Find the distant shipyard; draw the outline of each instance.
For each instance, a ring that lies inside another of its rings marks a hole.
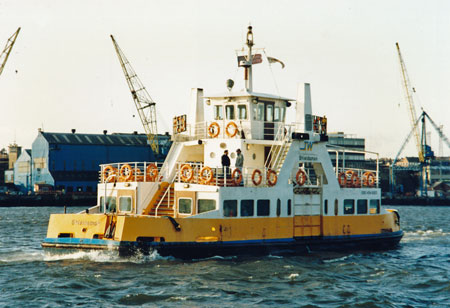
[[[80,133],[74,128],[69,132],[48,132],[38,129],[38,134],[30,148],[24,148],[14,142],[7,147],[0,150],[0,205],[95,205],[101,165],[119,161],[145,161],[162,162],[171,148],[172,137],[169,133],[157,134],[155,104],[132,68],[130,64],[112,36],[111,37],[118,57],[144,129],[145,133],[109,133],[105,130],[100,134]],[[371,169],[378,165],[379,179],[378,187],[381,188],[384,201],[391,204],[435,204],[450,205],[450,157],[443,156],[443,145],[450,147],[450,142],[443,132],[443,127],[437,125],[425,111],[417,116],[414,101],[415,88],[411,84],[398,43],[396,44],[401,70],[401,76],[411,124],[411,130],[402,143],[395,158],[381,158],[376,154],[366,151],[365,139],[343,132],[328,133],[328,148],[333,165],[356,170]],[[0,56],[0,75],[1,75],[20,31],[20,27],[8,40]],[[403,150],[411,138],[417,147],[417,157],[401,157]],[[429,143],[432,127],[439,139],[439,148],[436,156]],[[174,117],[174,133],[177,128],[178,119]]]

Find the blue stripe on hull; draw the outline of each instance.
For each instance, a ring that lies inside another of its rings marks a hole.
[[[312,251],[321,251],[326,250],[330,251],[355,249],[356,250],[363,250],[367,249],[371,250],[384,249],[394,247],[399,243],[403,235],[403,231],[389,233],[361,235],[341,236],[311,237],[304,237],[280,239],[215,242],[136,242],[95,239],[63,238],[46,238],[42,244],[43,248],[92,249],[105,249],[118,250],[121,255],[129,255],[139,251],[144,253],[148,253],[156,249],[161,256],[171,256],[188,259],[209,257],[220,255],[224,256],[229,255],[254,255],[277,254],[300,254]]]

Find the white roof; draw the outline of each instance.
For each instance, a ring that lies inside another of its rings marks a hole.
[[[214,95],[208,96],[204,96],[204,98],[211,99],[225,98],[232,97],[256,97],[272,99],[288,101],[295,101],[295,99],[288,98],[279,96],[277,95],[262,93],[243,91],[236,92],[228,91],[230,92],[225,92]]]

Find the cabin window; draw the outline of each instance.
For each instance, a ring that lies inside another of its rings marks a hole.
[[[367,214],[368,208],[368,204],[367,200],[357,200],[357,214]]]
[[[277,217],[279,217],[281,214],[281,200],[279,199],[277,199],[277,203],[276,212]]]
[[[181,214],[191,214],[192,212],[192,199],[190,198],[180,198],[178,201],[178,212]]]
[[[101,195],[100,200],[100,212],[115,212],[116,210],[116,197],[114,197],[110,196],[106,197],[106,206],[105,205],[105,197]]]
[[[352,199],[345,199],[344,202],[344,214],[353,214],[355,213],[355,209],[354,200]]]
[[[235,112],[234,105],[228,105],[226,106],[225,107],[226,115],[226,119],[229,120],[234,120],[235,118]]]
[[[338,214],[339,204],[337,199],[335,199],[334,208],[334,213],[336,217]]]
[[[223,120],[223,106],[221,105],[215,105],[214,108],[214,119],[217,120]]]
[[[274,110],[274,121],[281,121],[281,116],[280,107],[275,107]]]
[[[258,118],[256,118],[260,121],[263,121],[264,119],[264,104],[260,103],[259,105],[258,103]]]
[[[241,200],[240,206],[241,204],[240,212],[240,216],[243,217],[247,217],[254,216],[254,200]]]
[[[248,119],[247,118],[247,106],[245,105],[238,105],[238,118],[244,120]]]
[[[273,118],[274,111],[273,113],[274,106],[271,104],[267,104],[266,115],[266,122],[273,122],[274,120],[274,116]]]
[[[200,213],[211,211],[216,209],[216,200],[212,199],[199,199],[198,202],[198,208],[197,212]]]
[[[227,217],[236,217],[237,215],[237,200],[224,200],[223,207],[224,216]]]
[[[328,200],[325,200],[324,203],[324,214],[327,215],[328,213]]]
[[[119,208],[121,212],[131,212],[132,208],[132,198],[129,196],[123,196],[119,197]]]
[[[378,200],[370,200],[370,214],[379,214],[380,212],[380,201]]]
[[[290,216],[291,216],[292,212],[292,203],[291,199],[288,199],[287,204],[287,215]]]
[[[269,216],[270,214],[270,200],[258,200],[257,203],[257,216]]]

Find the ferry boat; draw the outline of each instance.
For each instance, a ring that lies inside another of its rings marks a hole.
[[[301,254],[313,251],[351,249],[364,250],[396,247],[403,235],[400,225],[400,216],[396,210],[382,208],[379,181],[378,159],[374,170],[352,169],[346,168],[339,156],[345,150],[332,147],[328,144],[327,118],[312,115],[309,84],[305,84],[304,98],[292,99],[276,95],[253,92],[252,67],[263,59],[254,47],[252,27],[248,27],[246,47],[238,58],[238,65],[244,69],[245,90],[233,91],[233,82],[229,79],[224,93],[206,96],[201,89],[192,89],[191,114],[174,117],[173,144],[163,164],[144,162],[129,162],[101,165],[99,178],[97,206],[76,214],[51,214],[47,234],[41,245],[46,249],[93,249],[116,250],[121,255],[158,252],[162,256],[172,256],[180,258],[197,258],[232,255]],[[286,112],[295,112],[298,121],[289,125],[285,122]],[[212,118],[205,118],[205,108],[210,108]],[[336,164],[331,163],[330,152],[336,153]]]

